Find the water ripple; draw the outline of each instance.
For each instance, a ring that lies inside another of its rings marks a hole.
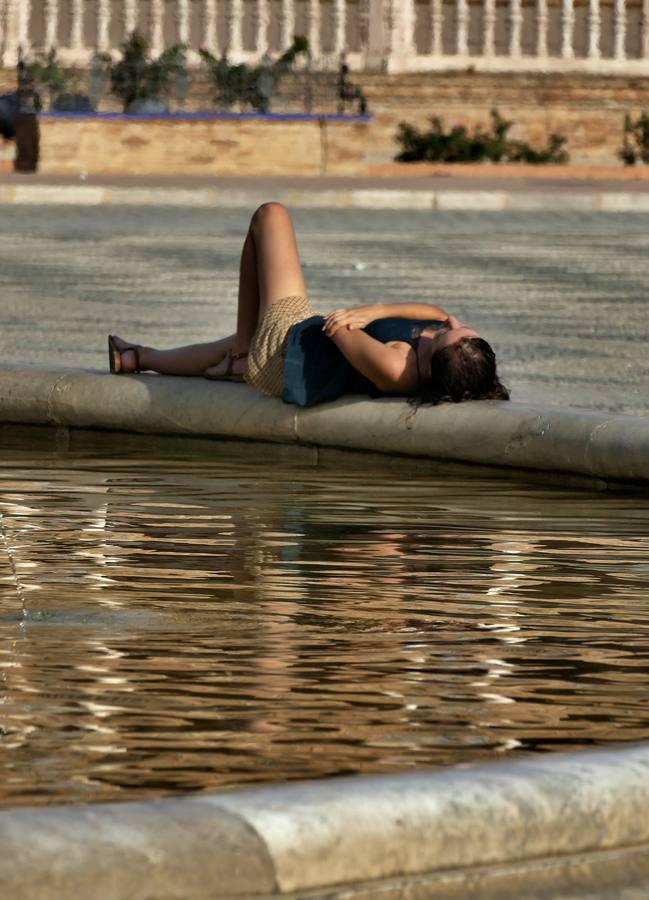
[[[129,798],[351,772],[378,772],[420,766],[468,763],[504,754],[600,745],[649,737],[649,502],[623,494],[562,491],[499,481],[394,474],[375,466],[339,471],[277,462],[270,469],[236,460],[233,449],[156,458],[131,446],[116,457],[94,445],[64,454],[10,447],[3,452],[0,498],[4,540],[0,563],[0,802],[6,805]]]

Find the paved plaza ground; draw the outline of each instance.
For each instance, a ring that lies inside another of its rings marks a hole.
[[[496,348],[502,363],[502,375],[516,400],[647,415],[649,411],[649,318],[646,307],[649,284],[649,215],[569,211],[485,212],[417,210],[302,209],[295,213],[300,248],[312,301],[319,310],[377,300],[428,300],[444,306],[481,330]],[[0,205],[0,354],[3,364],[30,364],[106,369],[106,333],[116,332],[134,340],[169,345],[211,339],[234,327],[238,255],[251,210],[169,207],[105,206],[100,207]]]

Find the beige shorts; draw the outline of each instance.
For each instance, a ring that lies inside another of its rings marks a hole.
[[[286,297],[272,303],[257,328],[250,344],[245,380],[267,396],[281,397],[283,392],[283,378],[284,360],[289,330],[294,325],[315,314],[307,298],[299,295]]]

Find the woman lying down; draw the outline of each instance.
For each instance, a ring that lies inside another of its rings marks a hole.
[[[253,215],[241,255],[236,333],[218,340],[165,350],[132,343],[112,335],[108,338],[110,370],[115,374],[134,373],[150,370],[161,374],[203,377],[214,380],[246,381],[263,393],[302,407],[333,400],[345,394],[400,395],[425,403],[487,399],[509,400],[508,392],[498,379],[495,353],[477,331],[434,304],[423,303],[374,304],[338,309],[325,316],[315,314],[309,303],[291,216],[283,205],[273,202],[262,205]]]

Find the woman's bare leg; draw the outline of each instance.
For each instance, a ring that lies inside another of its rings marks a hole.
[[[287,296],[307,294],[299,258],[293,225],[287,209],[280,204],[271,202],[263,205],[254,213],[241,254],[236,334],[215,341],[164,350],[143,346],[137,351],[141,370],[153,370],[161,374],[195,376],[207,373],[213,376],[223,375],[229,362],[226,358],[228,351],[235,355],[247,353],[258,323],[273,302]],[[119,338],[114,338],[126,371],[134,371],[136,367],[135,354],[127,351],[133,345]],[[246,362],[243,358],[234,361],[233,372],[239,374],[245,372]]]
[[[257,326],[272,303],[287,296],[306,295],[306,289],[298,252],[294,228],[289,212],[282,204],[271,202],[262,205],[253,215],[242,255],[240,275],[237,329],[231,350],[234,354],[247,353]],[[214,376],[222,375],[226,365],[225,361],[220,365],[210,367],[207,374]],[[240,374],[246,371],[246,360],[242,359],[234,362],[233,371]]]
[[[298,251],[294,228],[289,212],[281,203],[267,203],[260,207],[252,218],[251,230],[255,240],[259,296],[259,319],[263,318],[270,305],[278,300],[288,296],[306,296],[306,288]]]
[[[121,354],[124,371],[131,372],[136,371],[138,360],[141,371],[149,370],[168,375],[195,376],[202,376],[206,368],[223,358],[232,347],[235,334],[219,340],[164,350],[138,345],[137,359],[134,351],[128,352],[135,345],[115,336],[114,341]]]

